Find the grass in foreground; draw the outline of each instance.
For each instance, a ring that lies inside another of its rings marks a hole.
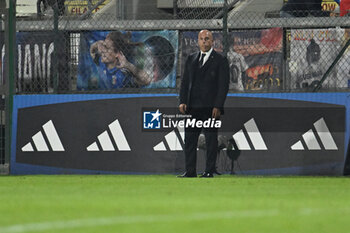
[[[247,233],[268,233],[335,232],[339,233],[349,232],[350,198],[350,187],[349,178],[343,177],[332,178],[328,177],[254,177],[218,176],[213,179],[180,179],[173,176],[123,176],[119,175],[79,176],[0,176],[0,233],[29,232],[69,232],[100,233],[104,232],[137,233],[181,233],[185,232],[216,233],[230,232]]]

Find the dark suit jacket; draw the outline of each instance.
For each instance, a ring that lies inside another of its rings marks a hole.
[[[201,102],[205,103],[204,107],[209,108],[213,108],[215,107],[220,109],[222,114],[225,112],[223,108],[229,86],[229,66],[227,58],[218,53],[213,50],[209,58],[201,69],[202,76],[198,78],[200,78],[200,94]],[[191,109],[191,92],[193,95],[193,89],[192,89],[195,76],[195,72],[199,64],[198,63],[200,52],[189,55],[186,61],[181,83],[180,94],[180,104],[186,104],[188,109]]]

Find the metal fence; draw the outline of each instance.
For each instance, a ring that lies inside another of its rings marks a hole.
[[[198,31],[205,28],[214,31],[214,47],[217,51],[225,53],[229,60],[231,73],[230,92],[255,92],[344,91],[348,91],[350,76],[349,52],[342,50],[349,38],[348,34],[349,20],[345,17],[333,17],[329,16],[311,17],[280,18],[278,13],[242,12],[237,5],[240,1],[219,1],[220,7],[209,5],[203,8],[182,6],[184,1],[177,1],[176,19],[142,20],[116,20],[117,14],[95,13],[92,8],[102,2],[108,8],[108,1],[91,1],[83,11],[78,6],[79,1],[70,1],[65,6],[64,15],[54,6],[51,14],[28,18],[17,19],[16,74],[15,92],[19,94],[40,93],[108,93],[177,92],[180,83],[183,63],[188,54],[197,51],[196,39]],[[82,13],[73,15],[68,13],[75,5]],[[186,1],[195,4],[199,5],[199,1]]]
[[[1,59],[0,62],[0,174],[3,174],[8,172],[8,167],[9,157],[6,153],[5,136],[6,138],[5,128],[7,116],[6,118],[6,107],[5,100],[7,100],[6,93],[7,95],[5,79],[3,75],[4,75],[4,68],[6,64],[4,63],[4,59]],[[4,23],[7,17],[6,12],[0,9],[0,37],[3,37],[4,31]],[[1,46],[1,50],[2,58],[4,58],[5,48],[6,47]]]

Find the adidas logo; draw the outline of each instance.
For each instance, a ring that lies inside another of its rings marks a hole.
[[[248,137],[252,143],[255,150],[267,150],[266,145],[256,124],[254,118],[245,123],[244,126],[248,134]],[[175,129],[165,136],[165,142],[163,141],[159,143],[153,147],[154,151],[167,151],[165,143],[166,143],[171,151],[183,151],[182,144],[176,134]],[[242,129],[232,136],[236,143],[239,150],[252,150],[245,135]],[[178,127],[179,133],[184,142],[184,128]]]
[[[308,150],[321,150],[320,143],[321,143],[325,150],[339,150],[325,122],[324,118],[321,118],[313,124],[313,125],[321,142],[319,142],[312,128],[303,134],[301,139],[291,146],[291,150],[305,150],[304,146],[305,144]],[[118,119],[115,120],[115,121],[108,125],[109,130],[107,129],[96,138],[99,140],[94,142],[85,149],[88,151],[101,151],[100,148],[104,151],[116,151],[115,146],[120,151],[131,151],[130,147]],[[61,141],[53,123],[51,119],[41,127],[44,129],[36,133],[32,138],[32,142],[29,142],[21,148],[22,152],[32,152],[36,151],[40,152],[57,151],[65,151]],[[244,124],[245,133],[242,129],[235,133],[232,137],[235,141],[239,150],[252,150],[251,146],[252,144],[254,150],[268,150],[268,149],[260,132],[254,119],[254,117]],[[184,128],[178,127],[174,130],[165,135],[164,139],[153,148],[154,151],[167,151],[167,146],[172,151],[183,151],[184,133]]]
[[[313,124],[320,139],[323,146],[324,146],[325,150],[338,150],[338,148],[328,128],[324,119],[325,118],[321,118]],[[308,150],[321,150],[320,144],[319,144],[312,128],[302,135],[303,140],[306,145]],[[299,140],[299,141],[292,145],[291,148],[293,150],[305,150],[301,140]]]
[[[172,151],[183,151],[182,144],[176,134],[175,130],[172,130],[171,132],[165,135],[165,141],[167,144],[171,152]],[[153,147],[154,151],[167,151],[166,147],[164,142],[162,141],[155,146]],[[184,142],[184,128],[182,127],[177,127],[178,131],[183,142]]]
[[[114,142],[119,151],[131,151],[130,147],[118,120],[117,118],[115,121],[110,124],[108,126]],[[108,132],[108,130],[106,130],[97,137],[100,145],[100,148],[102,148],[102,151],[115,151],[115,148],[113,144],[110,136]],[[92,144],[87,147],[87,151],[100,151],[99,147],[97,142],[93,142]]]
[[[58,135],[53,123],[52,120],[50,120],[42,126],[44,131],[44,133],[50,146],[53,152],[54,151],[65,151],[65,150]],[[41,131],[40,131],[33,136],[32,135],[32,139],[34,143],[36,150],[40,152],[45,152],[50,151],[43,134]],[[35,151],[33,147],[31,142],[30,142],[23,146],[21,150],[24,152],[33,152]]]
[[[260,132],[258,128],[254,119],[255,118],[252,118],[244,124],[244,127],[247,132],[249,138],[255,150],[268,150]],[[236,143],[239,150],[252,150],[247,139],[243,130],[241,130],[237,132],[232,136]]]

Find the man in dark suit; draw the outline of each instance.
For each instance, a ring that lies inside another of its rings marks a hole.
[[[213,50],[213,36],[211,32],[207,30],[201,30],[198,35],[198,44],[200,49],[200,53],[191,54],[186,61],[180,91],[180,98],[179,111],[184,114],[190,114],[194,118],[198,120],[207,120],[211,118],[219,119],[221,114],[223,114],[223,108],[229,85],[229,67],[228,60],[223,56]],[[205,172],[199,177],[212,177],[215,170],[218,144],[217,137],[217,128],[189,127],[185,127],[185,150],[186,172],[178,177],[197,177],[196,169],[197,149],[198,138],[203,128],[203,130],[206,140],[207,155]]]

